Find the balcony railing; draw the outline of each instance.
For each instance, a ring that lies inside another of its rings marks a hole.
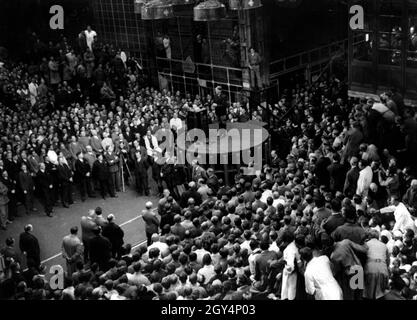
[[[307,65],[313,66],[317,64],[320,64],[331,59],[334,55],[338,53],[342,50],[346,51],[348,46],[348,39],[343,40],[334,42],[323,46],[318,47],[314,49],[289,56],[270,62],[270,80],[273,81],[277,80],[279,76],[290,73],[306,67]]]

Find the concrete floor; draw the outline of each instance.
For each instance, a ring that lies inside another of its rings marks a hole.
[[[79,235],[81,238],[81,233],[80,220],[83,215],[87,215],[89,209],[94,209],[99,206],[103,209],[103,218],[111,213],[115,215],[117,224],[120,224],[125,233],[125,243],[129,243],[133,246],[143,242],[146,238],[144,228],[144,223],[140,215],[147,201],[152,201],[155,207],[159,199],[155,196],[138,196],[136,192],[130,188],[126,188],[126,192],[118,192],[118,198],[108,198],[104,200],[101,198],[89,198],[85,202],[81,202],[78,191],[74,188],[74,196],[75,203],[69,208],[64,208],[60,205],[54,208],[54,212],[52,218],[46,216],[40,203],[36,200],[35,205],[39,211],[30,214],[29,216],[25,214],[23,206],[19,206],[18,210],[21,217],[17,218],[12,224],[8,225],[8,231],[0,230],[0,248],[4,246],[6,237],[14,237],[16,241],[16,247],[18,250],[18,242],[19,236],[25,225],[29,223],[33,225],[34,229],[33,234],[38,238],[41,251],[41,259],[44,265],[48,267],[57,264],[64,266],[65,262],[61,255],[61,250],[62,238],[69,233],[70,228],[74,226],[79,226]]]

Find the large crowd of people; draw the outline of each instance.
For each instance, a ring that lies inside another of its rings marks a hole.
[[[43,275],[39,244],[32,232],[35,226],[26,225],[17,242],[10,236],[1,252],[5,263],[0,282],[1,298],[31,300],[49,299],[78,300],[239,300],[262,299],[282,300],[307,299],[324,300],[381,299],[394,300],[417,299],[417,245],[415,216],[417,212],[417,123],[413,108],[405,107],[400,95],[394,90],[380,96],[380,101],[347,99],[342,83],[336,79],[303,84],[284,92],[277,104],[270,106],[270,115],[261,107],[252,112],[238,102],[228,105],[219,87],[213,96],[201,97],[147,87],[135,62],[121,50],[114,50],[111,45],[100,45],[89,27],[80,37],[77,53],[64,40],[57,44],[42,45],[40,38],[34,41],[33,61],[29,63],[8,62],[0,69],[1,159],[0,206],[1,228],[19,217],[20,202],[28,215],[33,213],[35,200],[39,198],[47,215],[52,216],[55,205],[69,207],[73,202],[75,183],[83,202],[89,197],[116,197],[121,188],[132,183],[139,195],[155,191],[161,197],[158,203],[147,202],[141,214],[145,224],[147,243],[135,248],[128,243],[113,214],[103,218],[101,207],[91,211],[80,222],[81,236],[76,225],[62,242],[62,255],[66,261],[64,289],[52,289]],[[173,135],[187,125],[188,113],[194,108],[205,109],[212,122],[266,120],[270,125],[272,152],[263,162],[262,170],[251,176],[238,172],[230,186],[209,166],[179,163],[174,154],[161,154],[155,132],[160,129],[172,131]],[[26,256],[26,269],[21,265],[20,252]]]

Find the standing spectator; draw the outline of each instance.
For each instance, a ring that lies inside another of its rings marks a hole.
[[[343,192],[347,197],[353,197],[356,193],[357,188],[357,184],[359,177],[358,159],[355,157],[351,157],[350,162],[351,167],[349,171],[347,172],[344,185]]]
[[[296,296],[297,280],[297,267],[301,262],[299,253],[298,248],[295,242],[294,238],[294,234],[286,232],[283,237],[283,242],[288,245],[283,252],[283,258],[286,263],[283,272],[282,278],[281,299],[284,300],[294,300]]]
[[[77,157],[78,158],[75,162],[75,177],[79,184],[81,197],[82,202],[84,202],[86,198],[86,197],[88,193],[88,196],[93,198],[94,197],[91,186],[91,169],[89,163],[84,159],[84,155],[82,152],[78,152]]]
[[[52,88],[56,90],[58,85],[61,81],[61,79],[59,71],[59,65],[58,63],[52,55],[48,64],[49,72],[49,77]]]
[[[98,227],[94,220],[95,216],[95,214],[94,210],[90,210],[88,216],[82,216],[81,220],[82,242],[84,247],[84,260],[87,261],[89,260],[90,250],[90,241],[94,236],[94,234],[93,230]]]
[[[19,242],[19,246],[21,251],[26,258],[28,266],[32,262],[37,269],[40,270],[40,266],[41,262],[40,257],[40,249],[38,239],[32,234],[33,230],[33,225],[29,224],[24,227],[24,232],[20,234]]]
[[[78,227],[75,226],[70,229],[70,234],[64,237],[62,243],[62,255],[66,262],[68,276],[72,276],[72,275],[76,270],[76,266],[78,262],[83,262],[83,245],[81,241],[77,235],[78,231]]]
[[[350,130],[347,133],[345,137],[344,142],[345,148],[343,154],[343,163],[349,161],[351,157],[356,156],[358,155],[359,151],[359,147],[363,139],[363,134],[360,129],[360,125],[358,122],[354,121],[355,122],[352,122]]]
[[[100,186],[100,190],[102,198],[105,199],[108,193],[111,197],[118,197],[115,193],[114,186],[111,182],[110,177],[109,168],[107,164],[104,160],[104,157],[102,153],[98,154],[97,159],[94,163],[92,173],[93,173],[93,177],[97,180]]]
[[[168,35],[164,35],[163,40],[163,45],[165,52],[165,54],[167,59],[171,59],[171,45],[170,43],[171,41]]]
[[[364,268],[365,276],[364,292],[363,295],[365,299],[379,299],[384,296],[388,288],[389,276],[388,267],[390,263],[388,250],[386,245],[379,240],[379,232],[376,230],[370,230],[369,237],[371,239],[366,242],[368,248],[367,255],[367,260]]]
[[[398,197],[394,195],[390,200],[390,205],[384,208],[382,208],[378,211],[382,214],[394,213],[395,223],[392,230],[394,232],[398,230],[404,233],[409,229],[416,231],[416,228],[414,220],[406,207],[403,203],[399,201]]]
[[[263,83],[260,72],[261,60],[259,53],[257,53],[253,47],[249,49],[248,64],[251,74],[251,85],[254,89],[256,85],[258,90],[262,89],[263,85],[262,83]]]
[[[26,164],[22,164],[21,169],[22,169],[20,173],[19,174],[19,185],[23,193],[24,203],[26,214],[29,215],[30,211],[37,211],[37,210],[34,206],[34,197],[33,193],[35,189],[35,187],[31,174],[28,172]]]
[[[44,206],[45,212],[48,217],[52,217],[53,207],[53,201],[52,197],[53,193],[53,179],[51,175],[51,174],[46,171],[46,167],[44,163],[40,163],[40,169],[37,175],[37,182],[41,192]]]
[[[11,223],[8,219],[8,204],[9,200],[8,195],[8,189],[6,185],[0,180],[0,228],[3,230],[7,230],[7,226],[6,228],[7,223]]]
[[[364,255],[368,251],[366,246],[355,243],[348,239],[345,239],[335,244],[330,259],[332,263],[335,277],[343,291],[343,300],[360,300],[362,297],[362,291],[360,287],[351,287],[352,277],[355,277],[356,283],[364,283],[363,272],[363,268],[358,255]]]
[[[149,164],[147,155],[143,156],[142,155],[140,151],[138,151],[135,155],[134,171],[136,184],[136,188],[139,195],[142,195],[143,193],[147,196],[149,195],[148,176],[148,172]]]
[[[368,195],[369,188],[372,182],[373,176],[373,172],[371,168],[366,160],[360,160],[359,163],[359,170],[360,168],[359,176],[357,184],[357,187],[356,194],[362,197],[364,197]]]
[[[118,192],[120,192],[119,179],[118,180],[119,168],[119,158],[115,152],[114,154],[114,147],[115,146],[111,145],[106,147],[106,151],[104,156],[105,156],[106,161],[109,168],[110,181],[112,190],[113,188]]]
[[[93,45],[96,40],[97,35],[96,31],[92,30],[91,26],[89,24],[84,32],[85,39],[86,43],[86,47],[87,46],[89,50],[93,51]]]
[[[17,217],[19,217],[17,210],[17,186],[15,181],[9,178],[8,170],[7,172],[6,170],[2,172],[2,177],[0,180],[7,188],[8,190],[8,196],[9,200],[8,205],[8,220],[12,221]]]
[[[344,167],[340,162],[340,157],[337,153],[333,155],[333,163],[327,167],[330,177],[330,190],[334,193],[336,193],[336,191],[342,191],[343,189],[343,185],[345,180],[346,174]]]
[[[89,250],[90,250],[89,254],[91,263],[97,263],[99,266],[99,270],[105,272],[108,270],[108,263],[112,256],[112,246],[110,241],[102,235],[101,227],[96,227],[93,231],[94,235],[89,242]]]
[[[306,247],[300,250],[300,254],[302,259],[306,264],[304,276],[305,278],[305,288],[307,293],[314,296],[315,300],[343,300],[343,292],[333,275],[329,258],[325,255],[313,256],[313,252],[310,248]]]
[[[65,158],[63,157],[59,157],[58,160],[59,160],[58,171],[58,175],[61,188],[61,199],[63,207],[68,208],[69,208],[69,205],[73,204],[72,195],[73,173],[72,171],[66,162]]]
[[[115,217],[113,214],[109,214],[107,218],[108,223],[103,227],[102,235],[108,239],[111,243],[112,247],[112,256],[115,258],[120,259],[120,258],[122,254],[122,249],[124,242],[123,237],[124,239],[124,233],[122,229],[115,222]]]
[[[154,233],[158,234],[159,226],[160,222],[156,215],[156,213],[152,210],[152,206],[153,206],[152,202],[147,202],[145,206],[146,206],[146,208],[142,213],[142,217],[146,225],[145,224],[145,228],[147,239],[147,244],[148,246],[152,244],[152,236]]]
[[[409,211],[413,214],[417,212],[417,179],[413,179],[411,183],[411,185],[409,189],[408,189],[403,197],[403,202],[407,207]]]

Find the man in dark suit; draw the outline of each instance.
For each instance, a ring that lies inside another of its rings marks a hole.
[[[112,246],[112,255],[113,257],[118,259],[121,257],[122,253],[122,247],[124,243],[124,231],[114,222],[115,218],[113,214],[110,214],[107,218],[108,223],[103,227],[102,235],[108,239],[111,242]]]
[[[201,195],[197,192],[196,187],[196,183],[193,181],[188,184],[188,190],[185,191],[182,195],[180,201],[180,205],[183,209],[184,208],[187,206],[189,198],[193,198],[195,202],[195,205],[198,206],[202,203],[202,199]]]
[[[332,165],[331,163],[327,168],[330,178],[330,190],[334,193],[337,191],[342,191],[343,189],[345,178],[345,172],[346,174],[345,168],[340,162],[340,158],[339,154],[335,153],[333,157]]]
[[[279,259],[278,254],[274,251],[269,250],[269,245],[270,247],[269,241],[265,240],[263,240],[260,245],[261,253],[259,253],[255,261],[255,280],[261,282],[261,286],[262,286],[266,285],[266,281],[267,281],[270,269],[269,267],[270,263],[270,261],[277,260]]]
[[[342,214],[341,213],[341,204],[339,200],[335,199],[334,198],[331,202],[331,207],[332,215],[325,220],[323,222],[322,227],[326,232],[330,236],[334,230],[338,227],[344,224],[345,220]]]
[[[366,233],[364,229],[356,223],[357,218],[356,211],[354,207],[344,207],[342,211],[346,222],[342,225],[336,228],[336,230],[330,235],[336,243],[345,239],[348,239],[358,244],[362,245],[364,242],[366,237]]]
[[[58,173],[58,167],[57,163],[52,163],[49,158],[50,157],[45,157],[45,164],[46,172],[52,177],[52,181],[53,187],[51,191],[51,197],[53,204],[55,204],[59,201],[60,195],[59,193],[60,189]]]
[[[145,195],[148,196],[149,194],[148,175],[148,171],[149,165],[148,158],[147,156],[143,156],[141,152],[139,150],[135,155],[135,165],[134,170],[136,182],[136,186],[138,194],[141,195],[143,191]]]
[[[53,183],[53,179],[51,175],[46,171],[46,167],[44,163],[40,163],[39,170],[37,174],[37,181],[43,201],[44,208],[47,215],[47,216],[52,217],[53,205],[52,195]]]
[[[347,172],[344,185],[343,192],[347,197],[352,197],[356,194],[357,186],[357,182],[359,178],[359,173],[360,171],[358,167],[358,160],[356,157],[352,157],[350,161],[351,169]]]
[[[12,221],[17,217],[19,216],[17,212],[17,195],[16,197],[17,189],[16,182],[10,179],[7,171],[3,171],[1,180],[8,190],[8,195],[7,195],[9,199],[8,208],[8,220]]]
[[[104,272],[108,270],[108,263],[112,256],[112,245],[110,241],[101,234],[101,229],[102,228],[98,227],[94,229],[94,236],[89,242],[90,250],[89,254],[91,263],[96,263],[99,265],[99,269]]]
[[[215,94],[213,100],[214,100],[215,108],[215,112],[217,116],[219,123],[219,129],[223,128],[224,129],[225,129],[226,123],[226,118],[228,105],[227,98],[222,92],[222,88],[219,86],[215,88]]]
[[[152,206],[153,206],[152,202],[147,202],[146,205],[146,209],[142,211],[142,217],[146,225],[145,224],[145,228],[147,239],[147,244],[148,246],[152,244],[152,242],[151,238],[154,233],[158,233],[159,229],[159,226],[160,222],[156,215],[152,210]]]
[[[120,190],[118,175],[119,173],[119,159],[118,155],[114,152],[114,147],[112,146],[108,146],[107,148],[104,156],[107,163],[109,167],[109,172],[111,183],[114,187],[117,192],[121,191]]]
[[[110,177],[109,168],[107,164],[104,160],[104,156],[102,154],[98,154],[97,159],[94,163],[93,168],[93,177],[99,182],[101,195],[103,199],[105,199],[107,194],[108,194],[112,197],[117,197],[115,194],[114,186],[110,181]]]
[[[89,163],[84,159],[84,156],[82,152],[78,152],[80,153],[77,153],[77,159],[75,162],[75,177],[78,182],[79,181],[81,198],[82,202],[84,202],[86,198],[87,192],[89,197],[94,197],[93,193],[92,195],[91,184],[90,180],[91,178],[91,171]]]
[[[26,209],[26,214],[29,214],[30,211],[38,211],[34,207],[34,196],[33,194],[35,187],[32,176],[29,172],[26,164],[22,164],[21,170],[22,168],[22,170],[19,174],[19,184],[22,191],[23,192],[25,209]]]
[[[185,227],[181,225],[181,216],[178,214],[177,213],[174,217],[174,224],[175,225],[171,226],[171,232],[172,234],[178,236],[182,241],[185,237],[185,231],[186,231]]]
[[[29,224],[24,227],[24,232],[20,234],[19,243],[20,250],[21,250],[24,255],[25,255],[29,265],[29,260],[31,260],[39,271],[40,269],[40,249],[38,239],[32,234],[33,228],[34,227],[30,224]]]
[[[58,174],[59,180],[61,187],[61,198],[62,204],[65,208],[69,208],[69,205],[73,203],[72,196],[73,173],[63,157],[59,157],[58,159],[59,163],[58,168]]]

